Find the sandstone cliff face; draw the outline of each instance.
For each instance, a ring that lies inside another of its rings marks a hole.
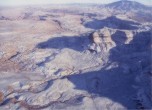
[[[130,36],[125,34],[128,32],[121,30],[116,30],[108,28],[105,27],[105,28],[98,30],[92,33],[90,36],[92,43],[91,47],[90,45],[90,50],[92,50],[98,53],[100,52],[103,53],[109,52],[111,48],[112,48],[118,44],[116,43],[124,44],[128,38],[123,38],[125,37],[123,36],[128,37]]]
[[[104,53],[109,51],[113,46],[114,43],[111,39],[111,34],[109,29],[107,28],[106,28],[93,32],[90,36],[91,41],[92,39],[92,43],[90,47],[90,50],[94,51],[98,53],[100,52]]]

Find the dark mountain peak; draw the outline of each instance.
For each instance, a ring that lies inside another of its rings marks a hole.
[[[135,1],[125,0],[119,0],[121,1],[114,2],[106,5],[106,7],[114,9],[127,11],[134,10],[144,10],[147,9],[145,10],[149,9],[149,7],[143,4],[139,3]]]

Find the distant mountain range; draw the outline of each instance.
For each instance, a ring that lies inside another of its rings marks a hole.
[[[152,9],[152,7],[144,5],[135,1],[123,0],[115,2],[105,5],[105,7],[117,10],[129,11],[136,10],[148,10]]]
[[[107,4],[103,4],[89,3],[88,4],[84,3],[80,3],[66,4],[67,5],[78,6],[78,7],[80,6],[85,7],[83,6],[92,7],[105,8],[121,11],[127,11],[125,12],[134,11],[150,11],[152,10],[152,6],[148,6],[138,2],[129,0],[121,0],[119,1]]]

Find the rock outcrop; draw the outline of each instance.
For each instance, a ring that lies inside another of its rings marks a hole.
[[[92,43],[89,47],[89,50],[94,51],[97,53],[103,52],[102,53],[108,52],[114,45],[115,45],[111,38],[111,34],[110,29],[106,28],[103,28],[103,29],[93,32],[90,36]]]

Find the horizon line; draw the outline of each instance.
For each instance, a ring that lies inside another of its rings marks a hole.
[[[72,2],[66,3],[68,2],[62,3],[41,3],[43,4],[39,3],[34,3],[20,4],[0,4],[0,6],[5,7],[5,6],[9,7],[10,5],[10,7],[19,6],[34,6],[47,5],[65,5],[78,4],[91,4],[104,5],[116,2],[120,1],[124,1],[123,0],[120,0],[116,1],[107,3],[97,2],[99,3],[95,2],[87,2],[89,3],[85,2]],[[152,6],[152,4],[147,4],[143,3],[133,0],[124,0],[126,1],[130,1],[137,2],[144,5],[148,6]]]

